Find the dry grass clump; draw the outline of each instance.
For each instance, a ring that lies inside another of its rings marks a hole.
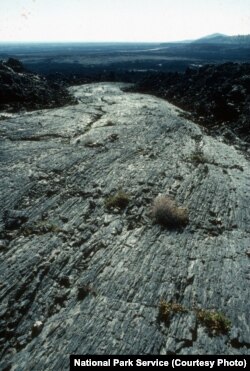
[[[226,333],[230,330],[231,326],[231,321],[223,314],[219,312],[212,310],[208,310],[200,309],[196,311],[196,314],[198,319],[202,324],[206,326],[209,331],[215,334],[220,334],[220,333],[224,334]]]
[[[202,325],[206,327],[207,331],[212,335],[216,335],[225,334],[229,332],[231,328],[231,322],[225,315],[220,312],[213,310],[209,310],[203,309],[193,308],[194,313],[195,312],[197,319]],[[159,312],[158,316],[159,320],[164,322],[167,324],[169,323],[171,316],[177,313],[181,313],[190,312],[187,308],[178,303],[172,302],[167,302],[161,299],[159,306]]]
[[[169,197],[165,196],[159,196],[155,198],[152,207],[152,215],[156,222],[166,227],[175,228],[185,226],[188,222],[188,213],[187,209],[182,207],[178,207],[175,201]]]
[[[128,205],[129,201],[129,196],[124,191],[120,190],[115,194],[113,195],[108,197],[105,201],[105,204],[106,208],[110,209],[111,208],[116,208],[123,209]]]
[[[171,314],[178,313],[182,313],[187,312],[187,309],[180,304],[178,303],[171,302],[167,302],[163,300],[161,300],[159,306],[159,316],[160,320],[165,321],[163,322],[168,322]]]

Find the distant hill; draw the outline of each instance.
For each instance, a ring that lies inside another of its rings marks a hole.
[[[229,36],[224,34],[218,33],[215,33],[208,35],[201,38],[195,41],[203,40],[207,40],[207,41],[219,38],[226,38]]]
[[[229,36],[222,34],[218,33],[214,33],[214,34],[203,37],[197,40],[193,41],[193,43],[206,44],[244,44],[249,45],[250,43],[250,35],[243,35]]]

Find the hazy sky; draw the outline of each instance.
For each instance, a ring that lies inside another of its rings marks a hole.
[[[198,38],[202,36],[216,32],[224,33],[229,35],[238,34],[250,34],[250,0],[0,0],[0,41],[138,41],[171,41]]]

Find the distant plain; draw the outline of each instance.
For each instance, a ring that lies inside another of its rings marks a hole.
[[[214,64],[230,62],[250,62],[250,42],[242,43],[238,42],[228,43],[213,43],[205,41],[203,42],[159,43],[18,43],[0,43],[0,59],[6,59],[10,57],[16,58],[23,62],[26,68],[34,72],[48,75],[56,73],[61,73],[68,76],[74,74],[91,77],[90,76],[116,74],[118,80],[137,80],[146,72],[184,72],[187,67],[198,66],[206,64]]]

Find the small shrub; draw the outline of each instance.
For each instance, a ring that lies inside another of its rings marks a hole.
[[[193,152],[191,156],[191,161],[196,164],[203,164],[207,162],[207,160],[204,155],[203,152],[199,151],[200,152]]]
[[[110,196],[105,200],[105,204],[106,208],[110,209],[111,208],[116,208],[123,209],[128,205],[129,201],[129,197],[124,191],[120,190],[114,195]]]
[[[224,314],[211,310],[198,309],[196,312],[197,318],[202,324],[204,324],[211,333],[220,334],[220,333],[224,334],[228,332],[230,330],[231,326],[231,321],[227,318],[226,318]]]
[[[161,300],[159,306],[159,319],[165,322],[168,322],[171,314],[176,313],[182,313],[187,312],[186,308],[185,308],[180,304],[172,302],[167,302],[163,300]]]
[[[152,215],[156,222],[164,226],[174,228],[183,226],[188,223],[188,212],[186,208],[178,207],[175,201],[169,197],[165,196],[157,196],[153,203],[152,210]]]
[[[207,162],[207,160],[200,145],[199,141],[196,141],[195,146],[195,148],[190,157],[191,161],[195,164],[203,164]]]
[[[83,285],[78,287],[77,299],[79,300],[83,300],[90,294],[92,294],[94,296],[98,295],[97,294],[96,290],[92,287],[89,285]]]

